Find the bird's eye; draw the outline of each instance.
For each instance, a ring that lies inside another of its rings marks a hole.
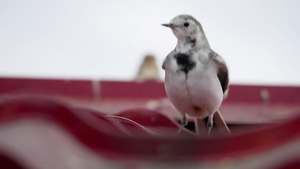
[[[185,22],[184,25],[186,27],[188,27],[190,24],[187,22]]]

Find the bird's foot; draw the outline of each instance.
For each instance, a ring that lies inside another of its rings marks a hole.
[[[179,129],[177,130],[176,135],[179,134],[188,123],[187,119],[185,114],[183,114],[181,120],[181,125]]]
[[[208,116],[207,125],[208,130],[208,134],[209,136],[213,127],[213,116]]]

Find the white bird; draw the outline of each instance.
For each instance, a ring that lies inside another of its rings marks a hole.
[[[212,50],[204,33],[201,24],[196,19],[189,15],[179,15],[173,19],[167,24],[162,24],[163,26],[170,27],[177,38],[177,44],[174,50],[172,50],[164,60],[162,67],[165,71],[165,89],[168,97],[172,103],[181,114],[182,116],[180,130],[187,125],[186,113],[191,117],[195,117],[196,128],[197,134],[199,129],[199,119],[203,120],[204,118],[208,117],[207,126],[209,134],[213,126],[213,118],[216,111],[220,118],[223,120],[219,111],[218,111],[223,99],[227,95],[229,80],[227,67],[222,57]],[[229,131],[224,121],[223,121],[228,131]]]

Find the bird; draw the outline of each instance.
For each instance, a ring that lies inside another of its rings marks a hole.
[[[156,59],[155,56],[149,54],[145,56],[141,65],[140,65],[138,73],[135,80],[139,82],[148,81],[158,81],[162,80],[160,79],[158,67],[156,63]]]
[[[196,132],[199,136],[199,121],[207,118],[206,129],[209,135],[214,124],[214,114],[217,113],[223,122],[227,129],[229,131],[219,111],[219,108],[223,100],[227,96],[229,85],[229,75],[227,66],[222,57],[213,50],[211,48],[201,25],[192,15],[178,15],[168,23],[162,25],[170,28],[177,39],[177,44],[174,50],[169,53],[163,62],[162,67],[165,71],[165,76],[164,83],[166,94],[171,102],[181,115],[181,126],[178,132],[180,132],[188,123],[186,116],[187,114],[195,119]]]

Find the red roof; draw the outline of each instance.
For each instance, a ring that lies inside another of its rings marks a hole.
[[[300,103],[300,87],[276,86],[259,86],[231,85],[229,95],[222,105],[221,112],[229,125],[262,124],[272,124],[246,130],[239,128],[230,136],[215,132],[211,137],[198,138],[190,131],[185,129],[180,135],[174,135],[179,127],[177,120],[178,114],[166,97],[163,82],[146,82],[142,83],[134,82],[103,81],[97,82],[86,80],[30,79],[9,78],[0,78],[0,92],[1,96],[0,109],[0,165],[13,165],[13,162],[25,168],[44,166],[44,168],[56,168],[52,166],[65,168],[69,165],[80,165],[84,168],[101,168],[115,166],[123,166],[139,168],[147,166],[151,168],[164,162],[170,165],[189,165],[193,168],[205,167],[215,168],[221,165],[229,165],[233,168],[278,168],[292,165],[299,166],[300,155],[298,150],[300,137]]]

